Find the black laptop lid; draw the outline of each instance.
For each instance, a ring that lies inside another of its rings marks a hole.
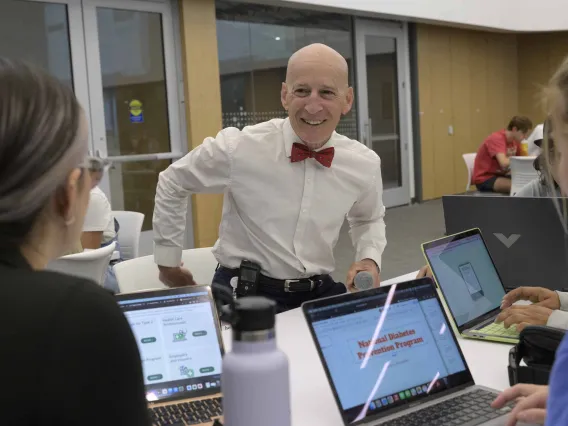
[[[549,198],[538,198],[457,195],[443,197],[443,206],[447,236],[478,227],[484,236],[487,246],[507,290],[523,286],[541,286],[556,290],[568,287],[568,263],[565,233],[553,200]]]

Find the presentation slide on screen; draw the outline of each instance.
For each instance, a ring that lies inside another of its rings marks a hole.
[[[125,314],[133,330],[141,354],[145,383],[151,384],[221,373],[221,355],[215,329],[214,320],[209,303],[167,307],[149,310],[127,311]]]
[[[458,325],[462,325],[500,306],[501,300],[505,294],[496,270],[488,253],[481,239],[472,237],[465,242],[450,243],[450,245],[437,247],[428,250],[428,255],[439,284],[442,288],[445,297]]]
[[[433,299],[428,299],[422,303],[415,299],[394,304],[389,307],[383,325],[374,341],[371,341],[384,308],[377,308],[315,322],[313,326],[344,410],[363,404],[370,398],[377,398],[432,381],[437,375],[441,378],[465,368],[445,322],[437,301]],[[383,367],[387,361],[391,362],[376,392],[372,394]],[[368,361],[363,364],[368,353]]]

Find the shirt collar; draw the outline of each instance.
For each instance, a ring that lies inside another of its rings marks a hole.
[[[32,269],[30,265],[17,246],[9,246],[0,248],[0,264],[6,265],[14,268],[21,269]]]
[[[284,123],[283,130],[285,148],[287,157],[291,157],[291,153],[292,147],[294,143],[303,143],[300,139],[295,133],[291,125],[289,118],[286,118]],[[336,134],[335,130],[331,136],[329,140],[320,148],[315,150],[317,152],[327,148],[334,147],[335,144],[334,141]]]

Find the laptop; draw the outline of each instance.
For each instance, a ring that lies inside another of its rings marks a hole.
[[[516,344],[519,336],[515,327],[505,328],[502,323],[495,323],[496,316],[501,312],[500,307],[502,300],[506,293],[498,271],[495,266],[479,229],[473,229],[423,244],[422,248],[426,259],[445,301],[456,328],[460,335],[464,337]]]
[[[116,298],[131,327],[137,342],[142,362],[146,393],[152,425],[167,425],[174,424],[178,426],[189,424],[212,425],[215,418],[221,417],[221,369],[222,357],[224,353],[220,325],[210,287],[206,286],[193,286],[187,287],[146,291],[117,295]]]
[[[449,324],[434,284],[428,277],[403,283],[306,302],[302,306],[303,312],[345,425],[387,425],[391,426],[458,425],[478,425],[490,426],[505,425],[510,406],[495,411],[489,405],[499,392],[482,386],[476,386],[454,333]]]
[[[502,278],[505,288],[509,290],[522,286],[541,286],[556,290],[568,288],[568,254],[564,230],[554,202],[549,198],[498,197],[454,195],[442,197],[446,231],[446,235],[451,235],[468,229],[477,228],[481,229],[496,266]]]

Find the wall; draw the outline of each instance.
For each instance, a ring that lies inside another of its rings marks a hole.
[[[462,157],[462,153],[475,152],[488,133],[505,127],[510,117],[517,113],[518,99],[517,40],[514,34],[493,33],[426,25],[417,25],[418,73],[423,199],[437,198],[447,194],[464,192],[467,179],[467,172]],[[449,126],[453,127],[454,135],[449,135]]]
[[[355,11],[355,14],[387,18],[476,27],[480,29],[487,29],[526,32],[562,31],[568,29],[568,3],[564,0],[542,0],[538,1],[530,0],[383,0],[379,1],[361,0],[271,0],[266,1],[256,0],[259,2],[285,5],[291,7],[319,7],[334,11],[340,10],[347,11]]]
[[[518,35],[519,85],[519,112],[530,117],[535,124],[543,121],[545,116],[544,107],[542,103],[542,89],[562,61],[568,54],[568,32],[561,32],[557,33],[551,33],[524,35]]]
[[[181,35],[183,47],[182,52],[184,64],[183,71],[185,92],[186,118],[188,129],[189,150],[201,144],[206,137],[214,135],[222,128],[221,102],[216,30],[215,3],[210,0],[180,0]],[[212,246],[217,238],[222,209],[222,195],[216,194],[199,194],[193,196],[192,204],[195,247],[205,247]]]

